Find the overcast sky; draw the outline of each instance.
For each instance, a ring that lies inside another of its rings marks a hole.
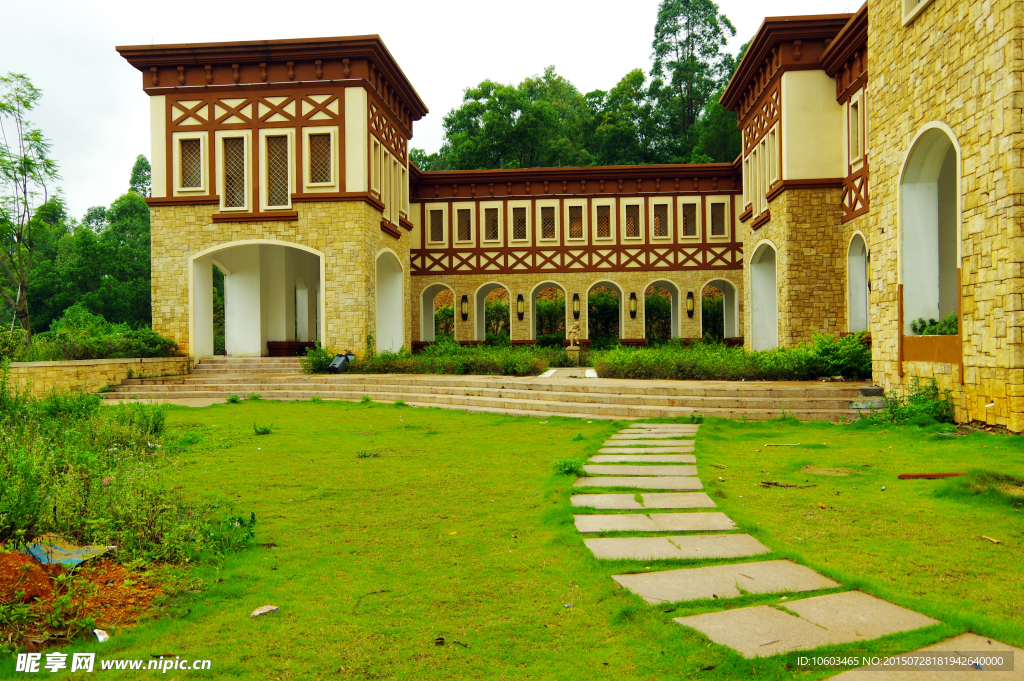
[[[463,89],[488,78],[501,82],[518,82],[552,64],[582,92],[610,88],[633,67],[648,71],[658,0],[605,1],[521,0],[503,3],[437,0],[309,3],[248,2],[243,13],[234,2],[180,0],[172,4],[85,0],[49,0],[45,3],[5,2],[0,17],[7,29],[0,44],[0,72],[23,72],[45,93],[32,119],[51,141],[71,214],[79,218],[90,205],[107,205],[127,189],[131,166],[138,153],[149,155],[148,105],[140,74],[116,53],[115,45],[176,43],[379,34],[431,112],[415,125],[412,146],[435,152],[443,140],[442,116],[460,103]],[[721,0],[720,7],[738,31],[728,48],[733,53],[755,33],[766,13],[775,16],[852,12],[861,6],[856,0]]]

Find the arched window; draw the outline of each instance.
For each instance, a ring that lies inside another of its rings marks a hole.
[[[847,283],[848,305],[848,331],[852,333],[865,330],[869,328],[868,313],[868,255],[866,245],[862,236],[858,234],[852,238],[848,251]]]
[[[777,257],[775,249],[771,244],[763,243],[756,250],[751,259],[750,269],[752,345],[752,350],[765,350],[777,347],[779,343],[778,330],[778,297],[776,263]]]

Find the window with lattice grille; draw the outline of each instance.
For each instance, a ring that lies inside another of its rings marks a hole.
[[[726,235],[725,212],[725,203],[711,203],[711,236],[717,237]]]
[[[610,211],[611,207],[606,205],[601,205],[596,207],[597,229],[597,238],[611,238],[610,221]]]
[[[668,237],[668,204],[656,204],[653,209],[653,219],[654,223],[653,228],[655,237]]]
[[[328,184],[333,182],[332,172],[331,133],[326,133],[309,134],[308,140],[309,154],[309,184]]]
[[[513,239],[520,240],[525,240],[527,237],[527,216],[525,207],[517,207],[513,209]]]
[[[490,241],[497,241],[499,237],[498,216],[498,208],[485,208],[485,240]]]
[[[224,138],[223,143],[223,171],[224,175],[223,188],[223,195],[224,207],[231,208],[244,208],[246,204],[245,199],[245,138]]]
[[[552,239],[556,238],[555,229],[555,211],[554,207],[541,207],[541,239]]]
[[[202,173],[201,140],[197,139],[182,139],[180,143],[180,189],[194,189],[202,187]]]
[[[288,141],[287,136],[267,136],[266,141],[267,207],[280,207],[289,205],[289,174]]]
[[[625,221],[626,237],[640,237],[639,218],[640,209],[639,205],[627,205],[625,208]]]
[[[570,206],[568,210],[569,214],[569,238],[575,239],[579,239],[583,238],[583,206]]]
[[[429,210],[430,220],[430,224],[429,241],[437,243],[444,241],[444,223],[443,210],[435,209]]]
[[[685,237],[697,237],[697,204],[689,203],[682,206],[682,235]]]
[[[460,241],[470,241],[472,237],[471,228],[471,209],[457,209],[457,239]]]

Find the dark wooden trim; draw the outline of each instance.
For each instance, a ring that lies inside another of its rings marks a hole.
[[[400,216],[399,219],[399,225],[407,230],[411,232],[413,230],[414,226],[409,220]]]
[[[903,302],[903,283],[897,284],[897,299],[898,347],[898,376],[902,378],[904,375],[903,363],[904,359],[904,335]]]
[[[903,341],[903,360],[909,362],[918,361],[959,365],[961,361],[962,346],[959,335],[931,336],[904,336]]]
[[[855,94],[867,84],[869,74],[866,70],[860,75],[854,81],[837,96],[837,102],[840,104],[844,104]]]
[[[516,346],[522,346],[535,345],[537,340],[530,339],[525,340],[511,340],[509,344]]]
[[[621,345],[629,347],[646,347],[647,343],[648,342],[646,338],[635,338],[637,339],[620,338],[618,342]]]
[[[401,237],[401,232],[390,223],[383,219],[380,224],[381,231],[397,239]]]
[[[298,220],[298,215],[297,211],[279,211],[275,212],[216,213],[211,216],[214,223],[247,222],[288,221],[294,221]]]
[[[181,205],[219,205],[220,201],[220,196],[199,195],[201,196],[171,197],[152,197],[144,199],[148,207],[176,206]]]
[[[754,219],[750,226],[752,230],[756,230],[770,221],[771,217],[770,210],[766,210]]]
[[[738,221],[745,223],[752,217],[752,204],[747,204],[744,210],[738,217]]]
[[[781,194],[782,194],[786,187],[783,182],[780,181],[775,183],[768,193],[766,195],[766,202],[771,202]]]

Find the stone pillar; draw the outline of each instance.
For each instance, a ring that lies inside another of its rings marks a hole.
[[[193,261],[192,293],[192,324],[193,328],[192,345],[192,351],[194,358],[212,357],[214,353],[213,330],[213,316],[212,257],[205,257]]]
[[[265,357],[267,353],[266,341],[287,341],[287,330],[286,303],[288,287],[286,277],[286,247],[263,245],[260,248],[260,267],[261,277],[260,282],[262,313],[261,315],[262,327],[261,349]]]
[[[225,338],[226,352],[229,356],[244,357],[258,357],[262,355],[261,310],[261,284],[260,245],[247,245],[233,248],[220,252],[220,257],[231,274],[225,276]]]

